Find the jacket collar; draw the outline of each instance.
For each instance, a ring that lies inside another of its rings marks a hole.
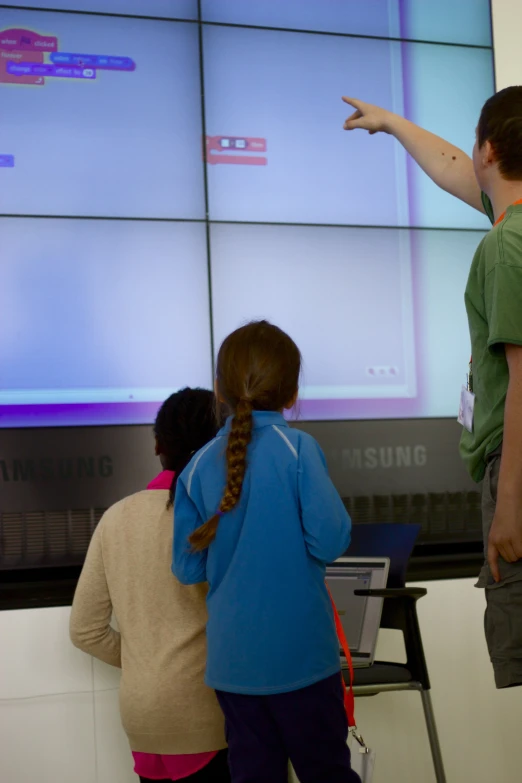
[[[275,425],[281,427],[288,427],[288,424],[282,414],[274,411],[253,411],[252,418],[253,416],[253,428],[256,429]],[[221,430],[220,434],[228,434],[231,428],[232,416],[227,419],[225,426]]]

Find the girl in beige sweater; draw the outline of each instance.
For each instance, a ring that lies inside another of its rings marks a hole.
[[[103,516],[92,539],[74,599],[70,622],[71,639],[77,647],[107,663],[122,669],[120,692],[121,718],[134,756],[135,770],[142,782],[180,780],[186,783],[226,783],[229,779],[223,718],[213,691],[204,685],[206,657],[206,585],[183,587],[172,574],[172,505],[177,478],[194,453],[214,437],[217,429],[213,395],[210,391],[186,389],[171,396],[161,407],[155,423],[156,453],[160,457],[164,470],[147,488],[115,504]],[[119,632],[110,625],[113,612],[118,624]]]

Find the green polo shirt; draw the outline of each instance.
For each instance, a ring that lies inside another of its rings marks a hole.
[[[509,379],[509,372],[504,348],[505,344],[522,345],[522,205],[513,205],[508,208],[502,221],[491,229],[481,242],[473,258],[465,294],[465,301],[470,331],[473,361],[473,390],[475,394],[474,423],[473,434],[463,429],[461,441],[461,454],[474,480],[481,481],[484,475],[488,455],[501,444],[503,436],[505,402]],[[483,202],[487,215],[493,222],[493,213],[489,199],[483,195]]]

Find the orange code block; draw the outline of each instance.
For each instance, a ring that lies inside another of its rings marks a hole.
[[[27,62],[44,63],[44,52],[34,51],[7,50],[0,48],[0,83],[5,83],[42,86],[45,82],[44,77],[33,75],[16,76],[7,72],[7,64],[9,61],[14,62]]]

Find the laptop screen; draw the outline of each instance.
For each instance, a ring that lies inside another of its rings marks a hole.
[[[386,587],[389,565],[389,560],[385,558],[366,560],[354,558],[342,558],[327,569],[327,582],[340,617],[354,661],[354,663],[371,663],[374,655],[382,610],[383,599],[357,596],[354,592],[358,590],[379,589]]]

